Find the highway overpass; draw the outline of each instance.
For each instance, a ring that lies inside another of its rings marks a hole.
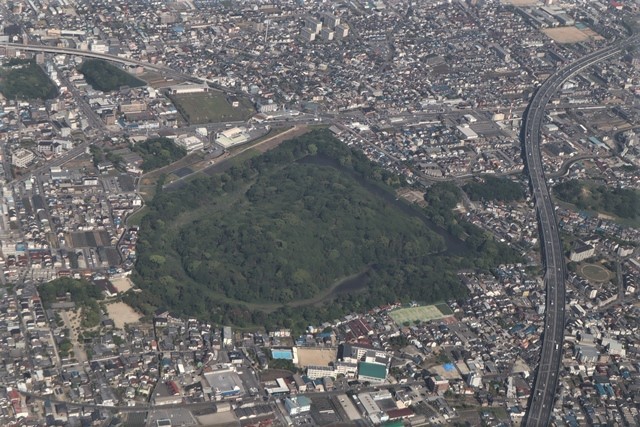
[[[565,287],[566,269],[554,208],[546,182],[541,153],[541,131],[545,115],[545,107],[564,82],[584,69],[598,62],[621,54],[626,47],[640,40],[638,36],[633,36],[590,54],[562,68],[550,77],[540,86],[532,99],[524,116],[522,134],[524,151],[523,155],[530,180],[531,189],[533,193],[539,225],[540,238],[545,269],[544,280],[546,291],[546,306],[541,355],[527,412],[523,425],[528,426],[549,426],[554,406],[562,357],[565,322]]]
[[[205,83],[215,83],[204,78],[186,75],[170,68],[165,65],[151,63],[131,58],[122,57],[114,55],[69,48],[32,44],[4,43],[0,46],[25,51],[39,53],[64,54],[96,59],[100,59],[125,65],[134,66],[141,66],[148,70],[155,71],[167,76]]]

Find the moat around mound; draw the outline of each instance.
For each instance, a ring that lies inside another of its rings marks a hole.
[[[409,298],[427,302],[463,296],[465,289],[456,275],[457,269],[471,266],[485,236],[471,244],[436,226],[426,211],[396,198],[392,188],[402,185],[401,179],[369,161],[361,152],[353,150],[323,131],[317,131],[284,143],[276,149],[217,176],[194,179],[178,191],[157,193],[142,224],[135,280],[144,291],[131,297],[133,304],[147,312],[160,307],[217,321],[252,323],[261,321],[263,314],[280,310],[271,318],[278,318],[284,308],[313,306],[316,312],[331,301],[338,311],[354,305],[369,305]]]

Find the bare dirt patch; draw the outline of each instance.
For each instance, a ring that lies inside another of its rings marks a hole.
[[[114,321],[116,328],[120,329],[124,329],[125,324],[133,324],[138,322],[141,317],[133,308],[126,304],[122,302],[115,302],[106,306],[109,317]]]
[[[589,39],[589,35],[575,27],[559,27],[555,28],[547,28],[542,30],[543,33],[558,43],[576,43],[585,41]]]
[[[88,359],[85,351],[79,340],[78,336],[81,329],[81,324],[82,312],[80,308],[76,311],[69,310],[67,311],[59,311],[60,315],[65,325],[69,330],[69,339],[72,343],[74,356],[79,363],[83,363]]]
[[[123,293],[127,291],[133,287],[133,284],[131,280],[127,277],[123,277],[121,278],[111,279],[111,283],[115,286],[119,293]]]
[[[334,348],[309,348],[297,347],[298,361],[298,365],[302,367],[311,366],[328,366],[330,362],[335,362],[337,354],[337,350]]]
[[[425,208],[426,204],[423,192],[403,188],[397,192],[398,196],[402,197],[411,203],[414,203]]]
[[[600,41],[604,40],[604,37],[599,34],[591,29],[589,28],[585,28],[587,29],[582,30],[584,34],[596,41]]]

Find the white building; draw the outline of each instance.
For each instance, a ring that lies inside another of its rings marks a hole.
[[[23,168],[28,166],[35,158],[34,153],[28,150],[20,148],[15,151],[12,154],[11,160],[12,164],[18,167]]]
[[[589,258],[593,257],[595,253],[595,248],[591,245],[587,244],[583,242],[577,242],[574,246],[570,254],[570,260],[574,262],[579,262]]]
[[[334,31],[333,31],[328,28],[323,28],[320,33],[322,39],[326,41],[330,41],[334,39]]]
[[[184,135],[179,135],[175,140],[175,144],[179,147],[183,148],[189,153],[195,151],[200,150],[204,148],[204,143],[201,139],[196,136]]]
[[[297,397],[285,398],[285,407],[289,415],[297,415],[303,413],[309,412],[311,408],[311,400],[304,396],[299,396]]]
[[[197,93],[201,93],[208,92],[210,88],[205,84],[192,84],[189,83],[185,84],[177,85],[169,87],[169,92],[174,95],[185,94]]]
[[[218,134],[215,141],[225,149],[248,141],[249,140],[249,136],[246,128],[242,127],[233,127],[235,128],[228,129],[219,133]]]
[[[468,126],[468,125],[464,124],[463,125],[457,126],[457,130],[459,131],[461,135],[463,140],[473,140],[478,138],[478,134],[474,131]]]
[[[336,378],[336,373],[335,368],[331,366],[307,366],[307,377],[311,379],[318,379],[326,377],[331,377]]]
[[[90,45],[90,51],[95,53],[106,54],[107,54],[109,50],[108,46],[102,43],[98,42],[92,42]]]
[[[349,27],[347,24],[343,23],[338,25],[335,28],[335,32],[336,36],[340,39],[345,38],[348,36],[349,32]]]
[[[308,17],[305,22],[305,28],[308,28],[312,33],[317,34],[321,31],[322,27],[322,22],[312,17]]]

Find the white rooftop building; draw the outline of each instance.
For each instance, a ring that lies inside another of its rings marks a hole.
[[[248,141],[250,138],[246,128],[242,127],[233,127],[235,128],[228,129],[219,133],[218,134],[215,141],[225,149]]]

